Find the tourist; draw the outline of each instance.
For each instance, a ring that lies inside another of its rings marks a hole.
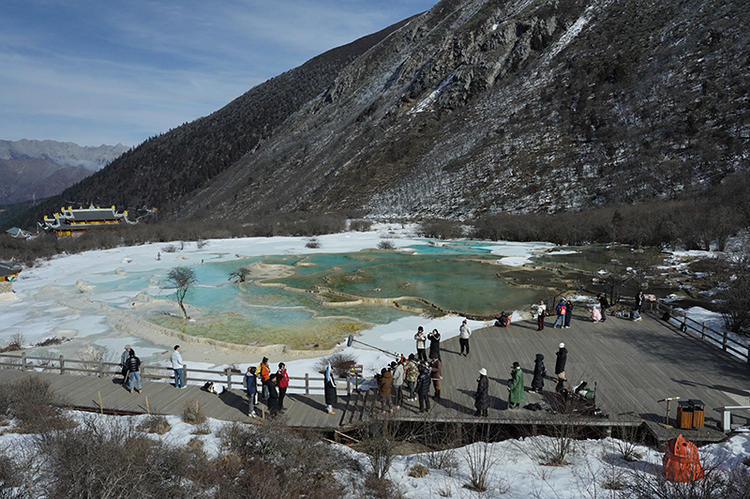
[[[509,397],[509,403],[508,405],[509,409],[517,408],[525,401],[523,377],[523,373],[518,362],[512,363],[511,378],[508,383]]]
[[[570,300],[566,300],[565,304],[566,310],[564,324],[565,328],[570,328],[572,317],[573,304]]]
[[[553,325],[553,328],[557,328],[559,323],[561,328],[563,328],[565,324],[565,317],[566,311],[565,300],[562,298],[556,307],[556,319]]]
[[[474,405],[476,409],[474,416],[479,417],[479,416],[488,417],[488,409],[490,405],[489,388],[489,383],[487,375],[487,371],[484,367],[479,370],[480,377],[477,380],[477,388],[475,398],[475,403]]]
[[[597,299],[599,302],[601,310],[601,316],[602,316],[601,320],[602,322],[606,321],[606,309],[610,306],[605,293],[599,293],[601,294],[597,295]]]
[[[636,310],[640,313],[642,313],[643,306],[645,301],[645,296],[642,290],[639,290],[636,295],[635,300],[635,310]]]
[[[121,370],[121,374],[123,377],[122,383],[123,387],[126,383],[128,378],[128,371],[126,365],[127,361],[129,357],[129,353],[131,349],[131,345],[125,345],[123,353],[121,355],[120,364]]]
[[[423,362],[427,362],[426,347],[426,343],[427,337],[422,326],[419,326],[417,332],[414,337],[416,344],[418,360]]]
[[[140,365],[140,359],[136,356],[135,351],[131,348],[129,352],[129,356],[126,364],[129,374],[129,389],[130,393],[133,393],[134,385],[135,381],[135,387],[138,393],[142,393],[141,381],[139,369]]]
[[[467,324],[467,320],[463,320],[459,330],[460,355],[468,356],[470,352],[469,339],[472,333],[468,325]]]
[[[556,354],[555,375],[559,375],[559,374],[564,372],[566,367],[567,355],[568,352],[566,348],[564,343],[561,342],[559,345],[559,348]]]
[[[392,386],[392,392],[395,409],[399,409],[403,402],[403,386],[405,379],[405,373],[403,364],[399,362],[391,362]]]
[[[284,400],[287,390],[289,383],[289,378],[284,362],[279,363],[278,370],[276,374],[277,383],[279,395],[279,410],[285,410],[284,405]]]
[[[248,397],[248,416],[255,418],[255,405],[257,402],[256,398],[257,396],[257,383],[256,370],[257,370],[255,366],[250,366],[247,370],[245,377],[246,390]]]
[[[441,398],[442,365],[441,361],[436,355],[432,355],[432,362],[430,365],[430,375],[433,385],[435,392],[433,399],[439,402]]]
[[[592,308],[591,314],[591,318],[593,322],[597,323],[601,321],[602,319],[602,315],[600,309],[598,305],[594,305]]]
[[[430,341],[429,350],[430,348],[429,357],[431,359],[436,358],[441,360],[440,353],[440,342],[441,336],[437,329],[433,329],[432,333],[429,333],[427,337]]]
[[[264,386],[267,390],[268,394],[267,403],[271,416],[276,416],[279,412],[279,394],[277,390],[276,380],[277,376],[275,373],[269,375],[269,378],[264,382]]]
[[[545,325],[545,321],[544,319],[547,314],[546,306],[542,300],[537,307],[537,321],[538,327],[537,331],[542,331]]]
[[[543,392],[544,379],[546,375],[546,368],[544,364],[544,356],[539,352],[536,356],[533,377],[531,385],[532,391],[542,394]]]
[[[416,391],[419,401],[420,413],[429,413],[430,410],[429,391],[431,381],[430,372],[425,364],[419,364],[419,373],[416,386]]]
[[[414,354],[410,354],[407,362],[405,366],[405,383],[409,391],[409,395],[408,400],[411,401],[417,400],[415,398],[415,389],[419,374],[419,368],[417,364],[416,358]]]
[[[392,401],[392,387],[393,377],[390,371],[386,368],[382,368],[381,373],[375,376],[378,388],[379,399],[383,413],[392,412],[393,408]]]
[[[171,355],[170,359],[174,373],[174,379],[175,387],[180,389],[185,387],[186,383],[185,381],[184,370],[185,365],[182,358],[179,345],[176,345]]]
[[[329,362],[325,371],[324,391],[326,407],[326,412],[330,415],[335,414],[333,407],[337,400],[336,382],[335,381],[334,376],[330,362]]]
[[[265,400],[269,397],[268,391],[266,387],[266,383],[270,377],[270,368],[268,363],[269,361],[268,357],[264,357],[258,367],[257,371],[259,375],[261,384],[262,385],[261,400]]]

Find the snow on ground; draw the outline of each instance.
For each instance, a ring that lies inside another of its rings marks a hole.
[[[387,477],[392,481],[405,498],[453,497],[458,498],[481,497],[488,499],[502,498],[533,499],[544,497],[557,498],[610,497],[609,491],[604,489],[603,482],[631,476],[637,472],[652,475],[660,473],[663,454],[650,447],[632,444],[633,450],[642,456],[633,463],[622,459],[622,449],[631,446],[617,439],[589,440],[575,442],[574,449],[567,458],[569,464],[564,466],[540,466],[540,452],[553,446],[552,437],[538,436],[487,444],[480,442],[452,450],[430,453],[395,456]],[[194,426],[183,422],[179,416],[166,416],[171,428],[165,435],[150,434],[151,438],[159,439],[168,445],[183,446],[196,437],[202,441],[204,450],[209,457],[218,457],[221,451],[218,433],[225,423],[218,420],[208,419],[209,435],[194,435]],[[750,456],[750,434],[739,434],[724,442],[699,448],[703,467],[732,468]],[[0,430],[0,452],[10,456],[14,451],[30,447],[34,436],[14,433],[6,428]],[[476,462],[481,459],[487,462],[487,492],[479,495],[464,488],[471,474],[470,460]],[[79,422],[92,417],[102,422],[131,421],[137,425],[148,416],[134,416],[122,417],[79,413],[71,411],[68,416]],[[371,469],[367,456],[347,447],[331,444],[333,451],[345,452],[358,461],[366,472]],[[344,485],[362,481],[363,475],[342,469],[339,477]],[[410,477],[409,472],[416,463],[429,468],[429,474],[421,478]],[[438,461],[452,462],[452,466],[436,469]],[[357,490],[349,497],[362,497]]]
[[[130,270],[163,271],[185,262],[215,257],[218,252],[236,259],[240,255],[306,254],[320,252],[347,252],[376,247],[383,238],[389,238],[397,248],[407,248],[415,243],[414,226],[384,224],[367,233],[350,233],[320,236],[321,249],[305,248],[306,239],[281,237],[216,240],[199,249],[195,243],[187,243],[182,252],[170,253],[162,251],[169,243],[149,244],[74,255],[62,255],[23,271],[14,286],[18,300],[0,303],[0,342],[7,341],[13,334],[21,333],[29,342],[53,333],[84,338],[97,335],[111,327],[101,315],[82,316],[57,303],[46,291],[49,287],[62,284],[74,285],[84,276],[125,266]],[[395,457],[388,476],[406,498],[449,497],[476,497],[475,493],[464,488],[470,472],[468,462],[471,457],[486,455],[491,465],[488,474],[490,488],[483,498],[533,498],[544,497],[567,498],[608,496],[602,485],[602,480],[632,470],[644,470],[648,473],[659,473],[662,454],[648,447],[637,447],[643,458],[635,463],[620,460],[619,441],[611,439],[578,442],[567,466],[554,467],[540,466],[538,456],[539,449],[549,445],[548,437],[539,436],[490,444],[477,443],[452,451],[455,467],[449,470],[431,469],[425,478],[408,477],[409,471],[414,464],[430,465],[430,454],[418,454]],[[461,323],[461,317],[447,317],[433,320],[422,317],[406,317],[386,325],[376,326],[356,338],[357,342],[343,351],[357,356],[357,362],[364,365],[364,375],[369,375],[392,360],[392,353],[408,353],[414,350],[413,335],[420,324],[428,331],[437,328],[444,339],[455,336]],[[718,463],[727,467],[750,456],[750,434],[734,436],[726,442],[700,448],[703,462]],[[536,252],[551,247],[546,243],[487,243],[493,254],[502,255],[498,262],[507,265],[523,264]],[[160,438],[172,445],[183,445],[195,437],[192,427],[176,416],[167,416],[172,429]],[[23,448],[32,436],[19,434],[0,428],[0,452]],[[225,422],[209,419],[210,434],[199,436],[207,453],[215,457],[220,451],[217,431]],[[717,314],[695,307],[687,311],[690,317],[723,331],[723,323]],[[292,376],[315,372],[319,358],[287,361],[288,370]],[[137,338],[114,335],[96,340],[97,344],[119,354],[125,344],[135,342]],[[370,466],[365,456],[345,447],[335,447],[355,456],[366,469]],[[114,417],[71,412],[73,418],[95,417],[105,419]],[[470,327],[475,330],[489,323],[469,320]],[[193,367],[209,369],[216,365],[192,362]],[[389,351],[384,353],[366,345]],[[240,364],[243,370],[251,364]],[[512,320],[521,320],[515,313]],[[134,416],[138,420],[147,416]]]
[[[72,255],[59,255],[23,271],[13,286],[17,300],[0,302],[0,345],[19,333],[30,345],[46,337],[61,336],[76,339],[76,348],[84,348],[87,343],[106,348],[118,358],[126,344],[132,344],[141,358],[150,361],[149,356],[163,358],[167,346],[122,333],[116,320],[108,317],[104,307],[109,306],[126,313],[137,293],[154,294],[159,292],[159,283],[153,279],[162,279],[171,268],[219,258],[223,261],[256,256],[270,255],[356,252],[368,248],[375,248],[386,238],[397,250],[414,251],[414,247],[424,246],[428,240],[416,236],[416,225],[400,224],[373,224],[373,230],[366,232],[351,232],[318,236],[320,248],[307,248],[308,238],[299,237],[247,238],[210,240],[204,245],[188,242],[155,243],[88,252]],[[392,356],[365,346],[367,344],[395,353],[407,353],[415,351],[413,336],[420,324],[428,331],[438,328],[444,340],[457,335],[462,318],[454,316],[436,319],[415,316],[400,319],[362,332],[353,346],[344,351],[355,355],[368,376],[392,360]],[[154,275],[141,289],[88,295],[87,309],[71,307],[75,298],[60,290],[79,289],[91,293],[91,287],[82,283],[97,283],[97,275],[122,272],[121,268],[132,274]],[[526,263],[534,254],[554,247],[548,243],[518,243],[501,241],[482,244],[494,255],[502,256],[499,263],[519,265]],[[183,349],[183,355],[191,367],[199,369],[225,368],[229,363],[244,370],[250,365],[259,363],[262,356],[247,359],[247,363],[221,362],[221,355],[216,355],[217,361],[205,362],[190,358],[190,349]],[[314,372],[319,359],[295,359],[271,358],[272,365],[284,360],[292,377]],[[470,328],[476,329],[491,323],[469,321]],[[171,252],[164,249],[174,245],[179,251]],[[62,353],[51,349],[56,356]]]

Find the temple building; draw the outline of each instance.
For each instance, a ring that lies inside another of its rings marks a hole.
[[[79,235],[92,230],[112,229],[137,223],[137,221],[130,221],[127,217],[127,211],[120,213],[116,211],[115,206],[108,208],[103,208],[91,206],[88,208],[82,208],[74,209],[70,207],[61,209],[59,213],[55,213],[52,219],[45,216],[44,223],[39,224],[44,230],[56,233],[59,237]]]
[[[13,293],[12,284],[13,282],[21,271],[21,268],[15,267],[9,263],[0,261],[0,301],[4,301],[17,298]]]

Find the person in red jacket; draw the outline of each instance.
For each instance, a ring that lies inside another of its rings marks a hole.
[[[284,410],[284,400],[287,390],[289,383],[289,377],[286,368],[285,364],[283,363],[279,363],[278,370],[276,374],[277,385],[279,394],[279,410]]]

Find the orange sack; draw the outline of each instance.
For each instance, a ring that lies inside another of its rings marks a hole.
[[[669,440],[667,445],[667,449],[663,458],[663,474],[669,480],[677,482],[689,482],[697,480],[703,477],[704,475],[700,461],[698,450],[695,444],[684,439],[681,434],[676,438]]]

